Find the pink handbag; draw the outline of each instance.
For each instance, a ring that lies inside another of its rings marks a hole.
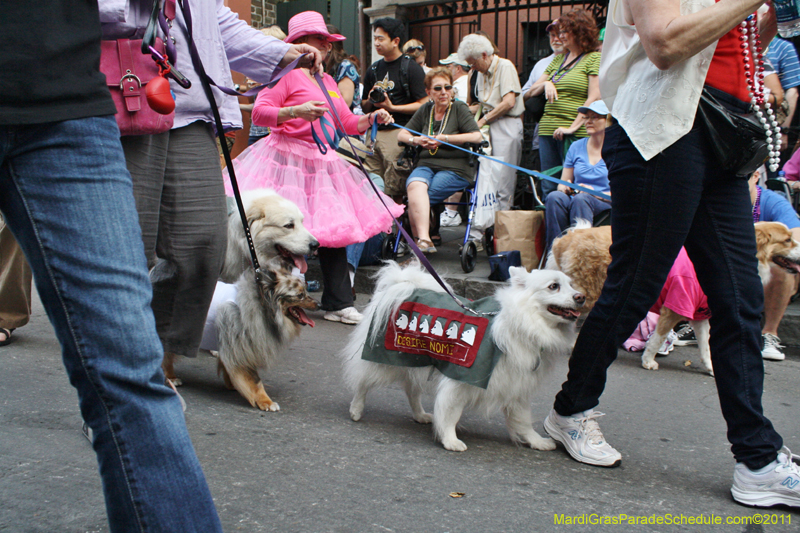
[[[165,132],[172,128],[174,119],[174,112],[167,115],[160,114],[149,107],[145,92],[147,83],[159,76],[158,66],[149,54],[142,54],[141,50],[142,40],[119,39],[102,41],[100,70],[106,75],[108,86],[117,109],[116,120],[122,136],[154,134]],[[154,48],[163,55],[165,51],[164,42],[157,37]]]

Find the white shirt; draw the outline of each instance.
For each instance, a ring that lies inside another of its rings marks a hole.
[[[599,74],[600,89],[603,100],[645,160],[649,160],[691,131],[705,79],[716,47],[716,42],[702,51],[667,70],[661,71],[648,59],[635,27],[626,23],[620,0],[611,0],[609,5],[606,32]],[[681,0],[681,15],[693,13],[714,5],[715,0]]]

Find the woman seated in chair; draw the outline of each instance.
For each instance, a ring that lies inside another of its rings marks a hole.
[[[573,143],[570,147],[565,158],[561,179],[609,195],[610,191],[607,168],[602,158],[602,150],[608,113],[608,109],[602,100],[597,100],[588,106],[579,108],[579,113],[583,113],[586,117],[585,127],[589,136]],[[611,208],[610,202],[585,192],[578,192],[560,183],[557,190],[548,195],[545,201],[545,215],[548,250],[555,239],[578,219],[583,219],[592,222],[595,216]]]
[[[441,141],[454,145],[462,145],[466,143],[480,143],[483,139],[476,122],[465,103],[454,99],[452,75],[447,68],[440,67],[429,70],[425,77],[425,85],[430,101],[421,106],[406,125],[409,129],[426,134],[431,138],[413,135],[404,129],[397,134],[400,142],[421,148],[417,165],[407,180],[408,212],[413,233],[417,244],[423,253],[437,252],[430,238],[430,206],[444,201],[451,195],[470,186],[475,181],[474,168],[470,166],[469,153],[441,144]]]

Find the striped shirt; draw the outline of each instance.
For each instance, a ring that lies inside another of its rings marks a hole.
[[[552,136],[557,127],[570,127],[578,114],[577,109],[586,102],[588,95],[588,75],[598,76],[601,54],[597,52],[591,52],[583,55],[575,66],[565,73],[557,73],[564,60],[564,54],[557,54],[545,71],[553,82],[558,92],[558,100],[546,103],[543,117],[539,124],[539,136]],[[574,135],[579,138],[588,136],[585,129],[582,125]]]
[[[795,48],[792,44],[785,40],[775,37],[770,44],[765,54],[777,72],[783,89],[787,90],[790,88],[800,86],[800,65],[797,52]]]

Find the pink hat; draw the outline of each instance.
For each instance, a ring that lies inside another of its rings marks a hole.
[[[300,37],[308,35],[323,35],[327,37],[329,42],[342,41],[347,38],[338,34],[330,34],[327,29],[323,16],[319,13],[314,11],[306,11],[297,14],[290,19],[288,25],[288,34],[284,41],[288,43],[292,43]]]

